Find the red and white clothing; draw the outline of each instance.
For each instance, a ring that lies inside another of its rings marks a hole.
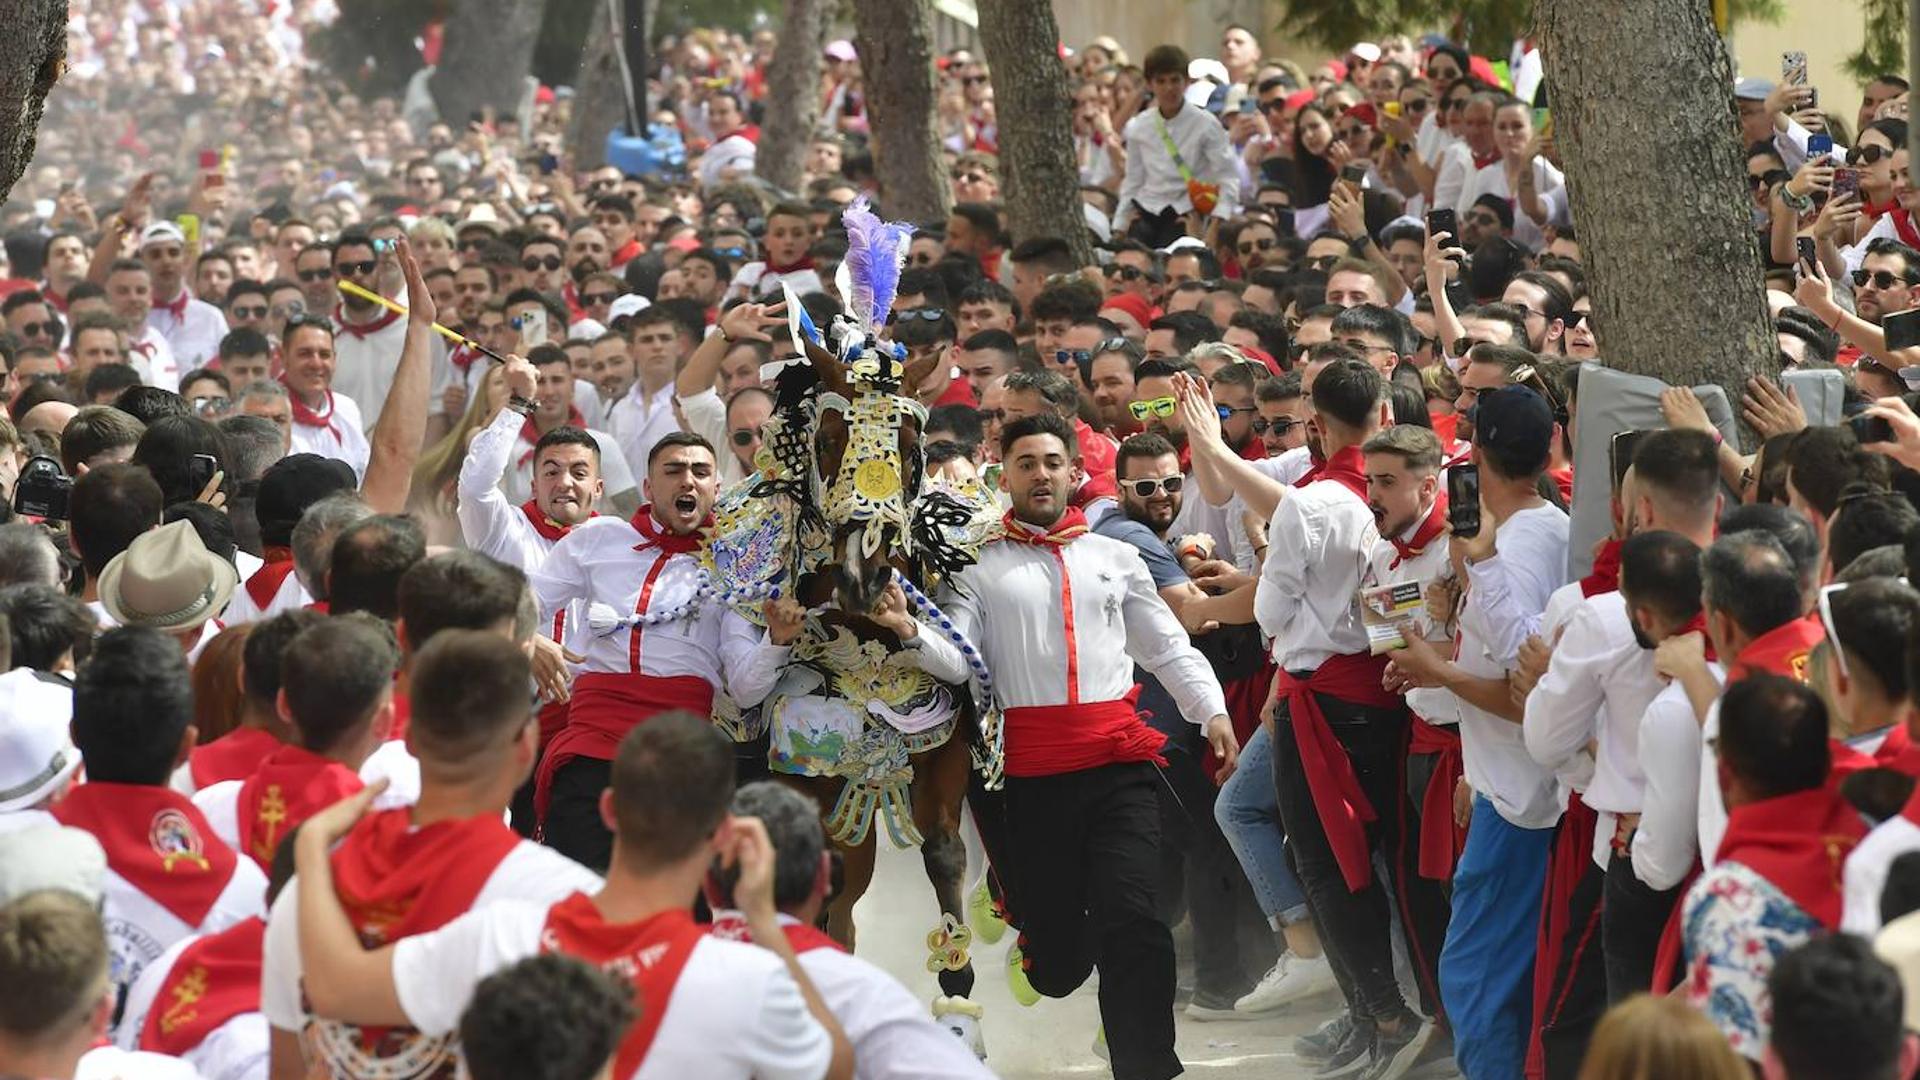
[[[76,787],[50,811],[61,824],[87,831],[99,841],[107,856],[102,915],[110,951],[110,977],[115,986],[127,988],[171,946],[194,933],[221,931],[246,918],[264,915],[265,874],[219,838],[199,809],[183,795],[163,786],[91,782]]]
[[[857,1080],[955,1080],[993,1076],[954,1034],[931,1021],[925,1007],[900,982],[873,964],[842,949],[825,934],[783,913],[777,917],[811,982],[842,1027],[853,1048]],[[735,941],[751,941],[743,914],[718,908],[708,932],[717,937]]]
[[[1920,788],[1900,812],[1875,826],[1847,857],[1844,870],[1844,914],[1840,928],[1844,931],[1870,937],[1881,929],[1881,896],[1893,861],[1902,854],[1920,850]]]
[[[357,824],[331,858],[337,892],[365,946],[374,948],[442,927],[471,911],[481,911],[498,902],[552,903],[578,891],[599,888],[600,878],[552,849],[518,838],[496,815],[415,827],[406,808],[375,813]],[[452,1053],[453,1039],[396,1028],[370,1035],[363,1029],[310,1015],[301,989],[302,965],[298,936],[299,898],[296,887],[282,890],[267,921],[259,1008],[274,1029],[303,1033],[310,1053],[316,1053],[333,1076],[387,1075],[382,1066],[403,1053],[420,1062]]]
[[[194,747],[185,763],[176,769],[169,784],[173,789],[187,795],[225,781],[241,781],[251,775],[267,757],[276,752],[282,744],[276,737],[261,728],[242,726],[212,741]]]
[[[513,501],[504,490],[503,478],[517,453],[523,454],[531,449],[520,435],[527,420],[512,410],[503,410],[491,424],[474,435],[458,477],[456,514],[466,546],[531,574],[570,528],[542,516],[527,497]],[[622,461],[617,447],[610,456],[616,461]],[[603,465],[609,455],[603,452]]]
[[[503,410],[500,417],[474,438],[476,444],[495,428],[508,428],[505,448],[489,447],[490,455],[505,456],[504,467],[496,472],[498,486],[508,502],[517,506],[532,499],[535,467],[535,451],[540,435],[532,420],[510,410]],[[600,474],[607,500],[636,491],[634,475],[617,440],[607,433],[587,426],[583,415],[576,409],[566,423],[586,431],[596,442],[600,456]],[[467,463],[471,463],[476,456],[470,447]],[[511,418],[515,423],[509,424],[502,418]]]
[[[1817,615],[1790,621],[1753,639],[1726,667],[1727,684],[1763,671],[1805,681],[1809,680],[1811,651],[1825,638],[1824,628]],[[1698,798],[1698,840],[1704,869],[1712,869],[1727,828],[1728,813],[1721,790],[1715,745],[1718,739],[1720,722],[1719,700],[1714,701],[1702,723],[1703,750],[1700,756]]]
[[[147,384],[170,390],[177,390],[183,370],[176,359],[172,349],[163,333],[150,323],[142,327],[140,335],[130,335],[129,348],[129,360]]]
[[[386,400],[406,339],[406,321],[398,314],[383,308],[367,322],[350,321],[343,307],[337,307],[331,315],[336,328],[335,369],[332,384],[336,394],[350,398],[360,406],[354,419],[364,421],[363,433],[372,431]],[[300,452],[297,429],[293,452]]]
[[[800,991],[778,956],[758,947],[713,936],[678,908],[629,925],[607,923],[587,894],[577,893],[552,906],[512,900],[484,906],[436,931],[400,940],[392,956],[392,979],[407,1018],[425,1035],[454,1032],[478,982],[494,972],[545,951],[573,955],[631,979],[644,1004],[617,1052],[614,1075],[621,1080],[749,1080],[819,1080],[832,1059],[832,1039],[809,1012]]]
[[[625,396],[613,403],[609,415],[609,424],[625,456],[631,475],[646,476],[647,457],[653,446],[665,435],[681,429],[674,408],[675,389],[671,382],[650,394],[642,382],[636,381]]]
[[[285,611],[301,609],[312,603],[312,598],[300,581],[296,573],[291,549],[286,547],[267,547],[262,565],[250,574],[243,575],[242,587],[234,591],[220,621],[229,626],[268,619]]]
[[[357,772],[306,748],[283,743],[244,780],[222,781],[196,792],[192,800],[219,839],[266,870],[271,864],[275,849],[297,825],[319,810],[359,790],[364,785]]]
[[[810,259],[784,270],[775,270],[767,262],[758,260],[745,264],[736,272],[722,298],[722,307],[734,300],[783,295],[782,285],[791,286],[796,295],[804,296],[809,293],[825,291],[822,281]]]
[[[170,302],[155,297],[147,318],[147,325],[163,336],[181,370],[188,371],[201,367],[218,355],[219,343],[228,331],[226,318],[217,306],[192,297],[182,283],[178,296]],[[177,376],[172,384],[159,384],[171,389],[177,387]]]
[[[268,1024],[259,1010],[262,949],[265,922],[251,917],[217,933],[196,935],[178,942],[144,971],[127,995],[116,1045],[125,1050],[142,1050],[178,1058],[192,1066],[206,1080],[255,1080],[266,1075],[271,1064]]]
[[[357,480],[363,479],[370,457],[370,444],[365,433],[373,421],[363,421],[360,407],[352,397],[338,390],[329,390],[324,401],[316,405],[309,405],[294,391],[288,390],[293,417],[290,431],[289,454],[310,453],[347,462],[354,470]]]

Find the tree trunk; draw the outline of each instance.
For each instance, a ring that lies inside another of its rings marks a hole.
[[[1537,10],[1557,143],[1564,157],[1573,215],[1589,277],[1596,331],[1606,366],[1682,385],[1742,386],[1750,375],[1777,372],[1777,344],[1767,311],[1759,251],[1728,87],[1732,81],[1729,58],[1711,20],[1709,5],[1688,0],[1541,0]],[[1649,43],[1658,43],[1659,63],[1647,63]]]
[[[931,27],[931,0],[854,0],[856,49],[860,57],[873,158],[887,217],[915,221],[944,221],[951,193],[935,126],[936,90]]]
[[[9,193],[34,156],[38,129],[47,95],[64,70],[66,54],[66,26],[69,15],[68,0],[21,0],[10,6],[7,34],[0,35],[0,199]]]
[[[627,79],[616,50],[618,41],[607,5],[612,1],[627,20],[640,20],[644,29],[653,12],[651,0],[596,0],[590,20],[578,75],[574,79],[575,94],[567,136],[568,153],[574,170],[587,171],[604,163],[607,136],[615,127],[628,125]],[[643,113],[638,134],[645,134],[644,103],[640,103]]]
[[[1072,106],[1064,66],[1056,49],[1060,36],[1050,0],[981,0],[978,10],[981,40],[990,70],[999,134],[999,173],[1003,180],[1010,233],[1016,242],[1045,235],[1066,239],[1079,265],[1094,265],[1095,259],[1084,216],[1071,126]]]
[[[497,116],[517,115],[526,96],[526,78],[530,75],[533,51],[542,23],[546,0],[461,0],[448,16],[440,63],[428,83],[442,119],[458,129],[474,114],[491,105]],[[532,118],[520,116],[523,126]]]
[[[762,134],[756,157],[756,174],[779,190],[799,193],[803,178],[805,159],[819,114],[824,24],[821,0],[786,0],[784,18],[768,68],[765,112],[761,122]]]

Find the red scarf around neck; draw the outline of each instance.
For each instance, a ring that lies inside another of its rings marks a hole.
[[[332,857],[336,891],[365,948],[376,948],[399,939],[434,930],[469,910],[494,871],[520,841],[497,814],[436,822],[415,830],[409,807],[374,813],[356,825]]]
[[[245,588],[257,611],[264,614],[286,579],[295,569],[291,548],[283,546],[268,546],[263,551],[263,566],[247,579]]]
[[[455,367],[463,373],[467,372],[475,361],[480,359],[485,355],[476,348],[469,344],[463,342],[454,346],[448,353],[448,359]]]
[[[635,923],[607,923],[588,895],[576,892],[550,909],[540,940],[544,951],[570,955],[630,981],[634,989],[637,1017],[629,1027],[617,1050],[613,1076],[628,1077],[637,1074],[662,1024],[677,980],[706,932],[685,909],[670,909]]]
[[[537,426],[533,416],[527,416],[523,422],[519,435],[520,440],[529,447],[519,458],[518,465],[524,467],[531,461],[537,449],[537,444],[542,435]],[[564,425],[582,430],[586,429],[587,425],[584,417],[577,406],[571,405]]]
[[[541,512],[534,500],[530,499],[519,507],[537,534],[550,542],[556,542],[570,533],[575,526],[562,524]],[[590,518],[599,517],[598,511],[594,511],[589,514]]]
[[[334,393],[330,389],[326,391],[326,409],[324,413],[317,412],[306,404],[299,393],[289,388],[288,398],[290,402],[293,422],[304,427],[325,428],[338,440],[342,438],[342,432],[335,422],[337,411],[335,407]]]
[[[1622,541],[1616,538],[1606,540],[1596,552],[1590,573],[1581,579],[1579,583],[1583,597],[1589,598],[1611,592],[1618,592]]]
[[[237,860],[234,851],[218,839],[199,809],[186,797],[165,786],[91,782],[77,786],[51,810],[58,822],[91,833],[104,849],[109,867],[130,885],[190,926],[200,926],[230,881]]]
[[[399,313],[383,307],[380,308],[380,314],[368,322],[358,324],[348,321],[344,304],[337,305],[332,318],[340,332],[358,339],[364,339],[387,328],[400,318]]]
[[[1915,744],[1905,722],[1895,723],[1873,755],[1876,765],[1892,769],[1910,777],[1920,778],[1920,747]]]
[[[1858,812],[1829,785],[1730,808],[1727,826],[1715,862],[1737,862],[1765,878],[1829,930],[1837,928],[1842,914],[1842,869],[1846,857],[1868,831]]]
[[[820,949],[845,952],[845,948],[825,933],[813,927],[797,922],[783,922],[781,927],[795,953],[800,954]],[[714,911],[714,919],[707,929],[712,936],[730,941],[749,942],[753,941],[746,919],[742,913],[733,910],[722,909]]]
[[[255,772],[263,761],[281,747],[282,743],[270,733],[260,728],[242,726],[212,741],[195,747],[189,754],[189,771],[197,791],[227,780],[244,780]]]
[[[642,541],[633,548],[637,551],[650,547],[658,547],[669,556],[680,554],[694,554],[700,549],[705,533],[714,526],[711,514],[704,518],[697,529],[691,533],[683,534],[667,531],[653,516],[651,503],[640,508],[628,522],[642,535]]]
[[[1034,533],[1027,524],[1018,521],[1010,510],[1003,517],[1003,526],[1005,538],[1013,542],[1037,546],[1065,546],[1089,531],[1084,512],[1076,507],[1069,507],[1055,523],[1043,532]]]
[[[1810,676],[1808,659],[1813,648],[1825,638],[1824,628],[1817,618],[1811,619],[1795,619],[1754,639],[1736,656],[1728,673],[1728,682],[1735,681],[1763,672],[1776,674],[1806,682]]]
[[[260,917],[252,917],[190,943],[175,959],[163,981],[138,1036],[138,1049],[178,1057],[198,1048],[214,1031],[236,1017],[259,1010],[265,923]]]
[[[783,275],[805,270],[815,270],[816,268],[811,256],[804,253],[797,261],[789,264],[776,264],[769,258],[765,264],[765,273],[775,275]]]
[[[242,851],[264,869],[269,868],[277,845],[301,822],[325,807],[360,790],[364,785],[357,774],[343,765],[297,745],[288,744],[280,747],[243,783],[236,797],[236,814]]]
[[[1426,516],[1421,520],[1410,539],[1404,540],[1397,536],[1388,538],[1396,553],[1389,565],[1389,571],[1421,555],[1433,541],[1445,533],[1447,526],[1448,503],[1446,494],[1443,490],[1437,496]]]
[[[1337,452],[1326,460],[1315,476],[1315,481],[1335,481],[1346,487],[1364,502],[1368,497],[1368,485],[1365,473],[1364,455],[1359,446],[1348,446]]]
[[[1920,246],[1920,228],[1916,228],[1911,213],[1905,209],[1896,207],[1889,212],[1889,216],[1901,241],[1911,246]]]
[[[171,314],[176,321],[183,320],[185,311],[191,299],[191,295],[183,283],[178,295],[173,301],[167,302],[156,301],[153,306],[157,310],[162,310]]]

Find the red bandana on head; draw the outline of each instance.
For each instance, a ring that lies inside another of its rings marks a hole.
[[[547,516],[540,511],[535,501],[530,499],[519,507],[535,531],[543,538],[551,542],[556,542],[570,533],[574,526],[563,524]],[[597,510],[589,513],[590,518],[599,516]]]
[[[1421,555],[1431,543],[1446,531],[1447,525],[1448,504],[1445,492],[1440,492],[1425,518],[1421,521],[1410,539],[1404,540],[1397,536],[1388,538],[1396,553],[1389,565],[1390,570]]]
[[[1026,524],[1018,521],[1010,510],[1002,519],[1006,540],[1037,546],[1042,545],[1064,546],[1089,531],[1084,512],[1078,508],[1069,508],[1051,527],[1040,533],[1033,532]]]
[[[694,532],[685,534],[675,533],[665,530],[653,515],[651,503],[639,509],[629,522],[642,536],[642,542],[634,546],[636,551],[649,547],[657,547],[670,556],[678,554],[692,554],[698,551],[703,541],[704,534],[714,525],[711,513],[704,518]]]
[[[129,884],[191,927],[199,927],[227,886],[237,861],[234,851],[218,839],[199,809],[187,798],[167,787],[99,782],[82,783],[52,808],[52,814],[60,823],[91,833],[104,849],[109,867]]]
[[[532,416],[528,416],[523,423],[518,437],[529,447],[518,460],[518,465],[524,467],[530,462],[534,455],[541,435]],[[570,405],[565,425],[585,431],[587,425],[583,415],[577,407]]]

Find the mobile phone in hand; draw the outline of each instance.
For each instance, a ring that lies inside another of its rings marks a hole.
[[[1801,265],[1803,276],[1810,278],[1815,277],[1815,267],[1817,260],[1817,253],[1816,244],[1813,238],[1809,236],[1800,236],[1795,238],[1798,261]]]
[[[1863,414],[1853,417],[1847,421],[1848,426],[1859,444],[1864,445],[1896,441],[1891,422],[1882,417]]]
[[[1358,161],[1350,161],[1340,169],[1340,179],[1349,182],[1357,188],[1364,186],[1368,170],[1366,163]]]
[[[196,498],[204,491],[218,470],[218,460],[209,454],[193,454],[189,466],[189,478],[191,488]]]
[[[547,313],[544,309],[535,308],[525,312],[516,319],[523,351],[545,344],[549,341],[549,333]]]
[[[1831,155],[1833,151],[1833,140],[1831,135],[1823,132],[1809,134],[1807,141],[1807,155],[1809,160]]]
[[[1859,189],[1860,170],[1852,167],[1841,167],[1835,169],[1832,187],[1830,193],[1830,200],[1835,201],[1856,195]]]
[[[1890,352],[1897,352],[1920,345],[1920,309],[1914,309],[1884,316],[1881,325],[1885,337],[1886,349]]]
[[[1451,535],[1462,538],[1477,537],[1481,527],[1480,486],[1477,467],[1471,464],[1460,464],[1448,469],[1448,520]]]
[[[1805,51],[1783,51],[1781,69],[1783,82],[1794,85],[1805,85],[1808,78],[1808,60]]]
[[[1437,236],[1444,233],[1448,236],[1451,243],[1457,245],[1460,239],[1457,212],[1451,208],[1442,208],[1429,211],[1427,215],[1427,227],[1429,236]]]

